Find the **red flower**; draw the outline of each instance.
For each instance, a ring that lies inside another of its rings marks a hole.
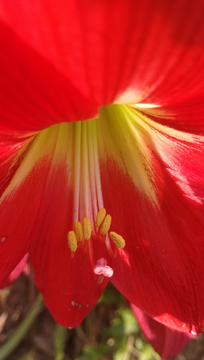
[[[0,34],[0,104],[1,170],[0,191],[1,267],[0,278],[1,284],[29,249],[37,284],[48,307],[58,322],[66,326],[74,326],[80,322],[100,296],[109,279],[136,306],[169,326],[187,331],[199,331],[203,328],[204,312],[203,306],[204,296],[203,276],[204,270],[204,219],[203,215],[204,181],[204,48],[203,1],[173,0],[99,0],[47,0],[25,1],[2,0],[0,6],[1,29]],[[112,218],[111,230],[103,235],[95,223],[99,209],[103,207]],[[73,240],[80,226],[74,222],[84,220],[83,239],[77,243]],[[109,236],[110,231],[116,233],[116,246]],[[69,233],[69,248],[66,240]]]

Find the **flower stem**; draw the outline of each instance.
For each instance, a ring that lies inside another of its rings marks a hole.
[[[40,293],[37,298],[37,299],[28,313],[26,317],[18,328],[12,335],[6,343],[0,347],[0,360],[3,360],[7,358],[11,353],[19,344],[26,334],[32,325],[34,321],[43,308],[44,304],[43,303],[42,296]]]
[[[67,329],[66,328],[61,326],[58,324],[56,324],[55,339],[55,355],[54,359],[57,360],[63,360],[64,358],[65,353],[64,352],[66,337],[66,333]]]

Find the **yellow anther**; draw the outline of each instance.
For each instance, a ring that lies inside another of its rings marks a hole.
[[[75,231],[69,231],[68,234],[68,245],[71,251],[74,252],[76,251],[77,247],[77,241],[76,236],[74,232]]]
[[[122,236],[121,236],[114,232],[110,232],[109,234],[111,239],[112,239],[115,244],[117,248],[123,248],[125,245],[125,241]]]
[[[80,222],[78,221],[74,223],[74,229],[76,236],[77,241],[81,241],[83,237],[82,228],[82,226]]]
[[[111,225],[111,221],[112,219],[110,215],[106,215],[104,220],[101,226],[100,227],[100,231],[102,235],[105,235],[108,231],[109,230]]]
[[[100,227],[105,218],[106,214],[106,210],[103,208],[101,208],[98,213],[96,219],[95,225],[96,227]]]
[[[91,236],[92,229],[91,228],[91,224],[89,218],[84,218],[82,222],[83,236],[85,240],[89,240]]]

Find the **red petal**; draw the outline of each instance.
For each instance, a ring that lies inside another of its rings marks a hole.
[[[42,293],[45,303],[57,322],[64,326],[74,327],[80,323],[100,297],[103,289],[107,284],[110,278],[105,278],[101,284],[96,283],[98,276],[94,274],[89,252],[81,251],[79,247],[76,252],[72,255],[67,243],[67,232],[73,229],[73,188],[67,185],[69,179],[62,162],[57,169],[53,169],[47,174],[47,181],[45,190],[41,199],[41,205],[39,210],[37,222],[34,231],[34,240],[31,247],[31,262],[34,268],[36,284]],[[95,244],[94,247],[94,266],[99,258],[103,257],[107,259],[108,255],[105,247]],[[41,167],[41,178],[46,176],[44,171]]]
[[[75,167],[75,123],[68,123],[54,126],[40,133],[20,151],[22,155],[13,156],[8,166],[8,177],[7,182],[2,184],[3,193],[1,199],[0,209],[2,213],[0,220],[0,224],[3,240],[1,245],[0,262],[3,269],[0,273],[1,283],[20,259],[22,252],[30,248],[31,262],[34,268],[36,284],[41,291],[46,304],[57,321],[63,325],[73,327],[80,323],[85,316],[100,297],[103,290],[110,278],[101,279],[102,283],[98,284],[98,276],[94,274],[94,266],[101,257],[107,260],[107,266],[112,266],[105,246],[93,239],[86,243],[89,247],[94,246],[93,255],[88,249],[83,251],[79,245],[76,253],[72,254],[67,243],[67,237],[68,231],[73,229],[74,221],[74,188],[76,180],[74,171]],[[82,210],[82,199],[80,199],[80,213]]]
[[[204,292],[203,283],[204,263],[202,254],[204,253],[204,216],[203,202],[204,194],[204,165],[203,161],[204,139],[200,137],[178,132],[161,126],[146,119],[141,119],[138,114],[123,108],[112,107],[102,111],[99,125],[102,185],[105,207],[112,216],[112,229],[122,236],[127,241],[124,250],[120,250],[120,255],[115,259],[113,264],[114,274],[112,280],[114,284],[130,301],[153,317],[163,315],[162,321],[171,326],[183,330],[190,331],[193,325],[198,328],[203,328],[204,311],[203,313]]]
[[[135,315],[144,334],[147,339],[153,347],[163,359],[168,359],[177,355],[183,348],[194,336],[190,334],[174,330],[156,321],[138,308],[135,305],[131,304],[132,311]]]
[[[70,178],[65,168],[66,164],[62,162],[56,167],[51,164],[49,173],[46,174],[43,163],[39,169],[38,176],[46,180],[46,185],[42,197],[39,198],[41,202],[35,229],[34,228],[33,240],[30,253],[31,255],[31,262],[34,268],[36,284],[42,293],[45,303],[57,322],[64,326],[74,327],[80,323],[100,297],[103,289],[109,280],[108,278],[103,280],[102,284],[97,284],[97,277],[94,273],[90,261],[89,252],[85,253],[78,248],[73,257],[67,243],[67,232],[73,229],[73,188],[70,183]],[[95,261],[94,266],[100,257],[107,258],[107,251],[99,246],[95,250],[94,257]],[[64,156],[67,156],[65,151]],[[36,195],[38,191],[36,188]]]
[[[1,47],[0,62],[1,66],[0,79],[0,98],[1,108],[0,112],[1,118],[1,134],[7,133],[9,128],[10,135],[16,135],[16,131],[21,134],[25,134],[43,129],[55,123],[70,121],[92,117],[98,112],[94,101],[86,98],[70,81],[67,76],[61,73],[51,62],[36,51],[30,44],[26,44],[10,29],[6,25],[1,23],[0,39]]]
[[[18,264],[10,274],[3,284],[1,285],[1,289],[2,289],[9,286],[10,285],[17,279],[22,272],[23,272],[28,260],[28,254],[26,254],[21,260]]]
[[[71,1],[39,0],[33,2],[2,0],[0,9],[1,27],[0,35],[1,53],[0,60],[1,70],[0,83],[1,123],[7,128],[15,128],[34,131],[58,122],[89,118],[95,115],[98,107],[112,102],[127,90],[133,91],[135,101],[159,104],[166,104],[199,97],[203,98],[204,61],[203,48],[204,31],[203,16],[204,5],[202,0],[187,1],[149,0],[140,1],[130,0],[114,0],[110,1],[80,0]]]
[[[34,200],[32,211],[29,211],[25,203],[22,199],[24,198],[28,203],[33,196],[32,191],[30,186],[22,186],[19,168],[22,163],[24,165],[20,168],[26,168],[28,164],[29,160],[26,163],[26,156],[28,153],[31,143],[29,143],[23,147],[25,141],[19,141],[18,145],[7,136],[5,139],[5,144],[1,146],[1,157],[0,171],[1,175],[0,180],[0,212],[1,210],[0,225],[1,230],[0,239],[0,248],[1,246],[0,257],[1,268],[0,275],[0,281],[1,287],[7,279],[9,275],[27,253],[29,249],[31,237],[29,232],[23,230],[33,227],[35,222],[35,217],[38,210],[38,205]]]
[[[1,268],[0,275],[0,284],[4,283],[9,275],[29,250],[32,237],[32,231],[34,227],[39,207],[39,199],[34,196],[33,183],[37,186],[41,197],[42,185],[41,178],[34,179],[34,183],[30,177],[26,184],[21,181],[21,169],[27,167],[28,163],[26,160],[26,148],[25,153],[21,152],[21,154],[14,156],[5,163],[3,161],[1,168],[1,174],[0,191],[1,195],[0,208],[1,213],[0,222],[1,233],[0,236],[0,248],[1,246],[0,257]]]

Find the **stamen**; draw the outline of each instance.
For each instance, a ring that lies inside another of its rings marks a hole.
[[[125,241],[122,236],[121,236],[114,232],[110,232],[109,234],[111,239],[112,239],[115,244],[117,248],[124,248],[125,244]]]
[[[91,228],[91,224],[89,218],[84,218],[82,222],[83,236],[85,240],[89,240],[91,236],[92,229]]]
[[[74,231],[76,235],[77,241],[82,241],[83,235],[82,230],[82,226],[80,222],[78,221],[77,220],[74,224]]]
[[[96,219],[95,225],[96,227],[100,227],[104,220],[106,215],[106,210],[103,208],[101,208],[98,213]]]
[[[108,231],[109,230],[111,225],[111,221],[112,219],[110,215],[106,215],[106,216],[101,226],[100,227],[100,231],[102,235],[105,235]]]
[[[76,251],[77,247],[77,241],[76,236],[74,232],[75,231],[69,231],[68,234],[68,245],[71,251],[74,252]]]

